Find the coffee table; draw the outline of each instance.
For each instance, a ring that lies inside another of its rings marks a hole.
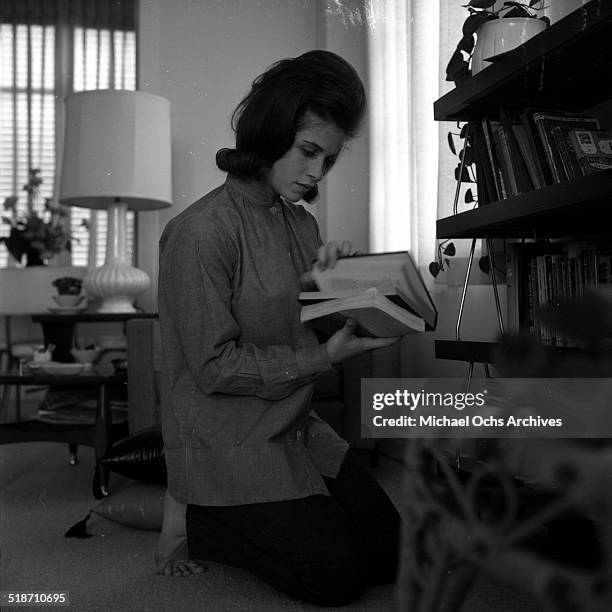
[[[109,394],[110,387],[126,384],[126,375],[115,372],[112,367],[96,368],[88,372],[73,375],[59,374],[48,374],[38,371],[32,372],[26,367],[22,373],[15,371],[0,371],[0,385],[35,386],[45,385],[69,388],[97,388],[97,396],[95,422],[91,425],[63,423],[51,424],[36,419],[0,424],[0,444],[34,441],[52,441],[93,446],[95,452],[96,466],[92,488],[95,497],[99,499],[108,494],[109,473],[107,468],[99,465],[98,461],[110,448],[114,439],[113,434],[121,435],[120,429],[112,424]]]

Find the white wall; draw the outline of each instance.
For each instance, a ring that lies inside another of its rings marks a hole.
[[[217,149],[234,143],[229,123],[234,108],[248,90],[253,79],[273,62],[316,48],[325,48],[339,53],[354,65],[363,80],[367,80],[365,29],[357,23],[348,25],[341,15],[329,12],[327,0],[179,0],[147,0],[139,4],[139,89],[162,95],[170,100],[172,110],[174,207],[158,213],[140,214],[138,265],[152,276],[153,286],[139,301],[147,309],[156,309],[157,241],[166,222],[222,181],[224,176],[215,166],[214,159]],[[321,199],[311,210],[318,216],[324,239],[351,240],[358,250],[368,250],[368,159],[367,129],[364,129],[341,158],[321,189]],[[354,0],[345,4],[359,4],[361,0]]]
[[[273,62],[315,48],[325,48],[341,54],[352,64],[367,84],[367,48],[365,27],[359,19],[346,19],[347,11],[360,4],[360,0],[348,0],[341,5],[324,0],[174,0],[144,0],[140,3],[139,26],[139,89],[162,95],[170,100],[172,110],[174,206],[158,213],[141,213],[139,223],[139,266],[151,274],[154,286],[139,303],[149,310],[156,310],[157,244],[160,233],[167,221],[222,181],[224,175],[215,167],[214,156],[220,147],[233,145],[233,135],[229,126],[230,115],[254,78]],[[366,125],[358,138],[353,141],[323,185],[320,201],[314,206],[325,239],[350,240],[360,250],[368,250],[368,133]],[[402,373],[407,376],[462,371],[465,364],[435,361],[433,355],[433,333],[404,340]],[[489,287],[474,290],[465,326],[465,338],[494,337],[496,332]],[[440,328],[435,337],[452,337],[459,292],[455,287],[448,290],[438,285],[435,290],[440,312]]]

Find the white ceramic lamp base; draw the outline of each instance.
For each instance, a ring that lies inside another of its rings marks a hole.
[[[97,312],[108,313],[114,313],[137,312],[133,304],[136,298],[150,286],[150,278],[145,272],[127,264],[106,264],[88,272],[84,280],[84,287],[87,293],[102,300]]]
[[[108,207],[108,230],[106,252],[106,261],[104,265],[88,271],[84,279],[84,287],[88,294],[103,300],[97,312],[108,313],[115,313],[136,312],[133,301],[150,286],[150,278],[145,272],[134,267],[127,261],[126,252],[126,205],[117,200]]]

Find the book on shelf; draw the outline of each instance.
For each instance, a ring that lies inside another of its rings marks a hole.
[[[508,149],[508,154],[515,178],[518,193],[524,193],[534,189],[534,184],[531,179],[527,165],[519,147],[515,134],[514,125],[520,123],[519,117],[508,109],[500,108],[499,112],[501,123]]]
[[[490,123],[492,134],[492,140],[493,146],[497,153],[497,158],[506,190],[506,197],[511,197],[519,194],[519,190],[513,165],[507,138],[502,126],[501,122],[492,120]]]
[[[545,344],[556,346],[573,346],[571,340],[541,325],[538,315],[539,309],[554,307],[563,301],[580,299],[587,289],[606,286],[612,288],[612,247],[604,242],[596,244],[578,241],[563,242],[515,242],[507,244],[507,329],[513,332],[527,332],[539,338]]]
[[[494,174],[494,168],[491,163],[488,152],[485,136],[481,122],[475,121],[470,124],[470,131],[472,135],[472,147],[474,154],[474,161],[476,168],[476,172],[478,195],[478,206],[497,201],[501,198],[497,189]]]
[[[493,134],[489,119],[485,117],[482,120],[482,130],[487,151],[489,162],[492,169],[496,192],[498,200],[507,198],[508,196],[502,173],[497,150],[494,145]]]
[[[349,317],[358,321],[357,334],[378,337],[397,336],[434,329],[437,322],[437,311],[423,280],[410,254],[406,251],[398,252],[362,255],[338,259],[335,267],[322,270],[315,267],[311,275],[319,290],[299,293],[298,299],[302,305],[300,317],[301,322],[309,322],[316,328],[329,334],[340,328]]]
[[[532,188],[538,189],[546,186],[546,179],[542,169],[539,156],[530,131],[522,119],[519,110],[508,108],[500,108],[500,117],[507,127],[507,131],[511,131],[519,156]]]
[[[533,120],[537,128],[538,132],[554,182],[558,183],[575,177],[568,176],[558,144],[558,140],[565,143],[570,132],[575,129],[590,130],[599,130],[599,121],[594,117],[590,117],[562,114],[554,112],[533,112]],[[554,133],[553,128],[560,128]]]
[[[567,136],[567,144],[575,160],[577,169],[576,174],[579,176],[591,174],[595,172],[612,168],[612,130],[594,130],[572,129]]]
[[[533,115],[538,112],[545,112],[541,109],[524,108],[518,111],[518,115],[522,126],[524,135],[527,140],[528,146],[532,156],[540,171],[545,185],[550,185],[554,183],[553,177],[549,165],[544,148],[543,144],[540,138],[538,129],[533,119]]]
[[[476,177],[481,179],[482,184],[478,186],[478,205],[489,204],[502,199],[501,191],[498,189],[495,173],[496,169],[491,160],[483,127],[481,121],[473,121],[470,126],[473,139],[474,159],[476,166]],[[483,198],[481,194],[481,189],[485,193]]]

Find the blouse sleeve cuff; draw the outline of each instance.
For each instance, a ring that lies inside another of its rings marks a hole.
[[[325,344],[319,344],[302,348],[296,351],[296,360],[300,376],[304,377],[327,372],[333,367],[329,360]]]

